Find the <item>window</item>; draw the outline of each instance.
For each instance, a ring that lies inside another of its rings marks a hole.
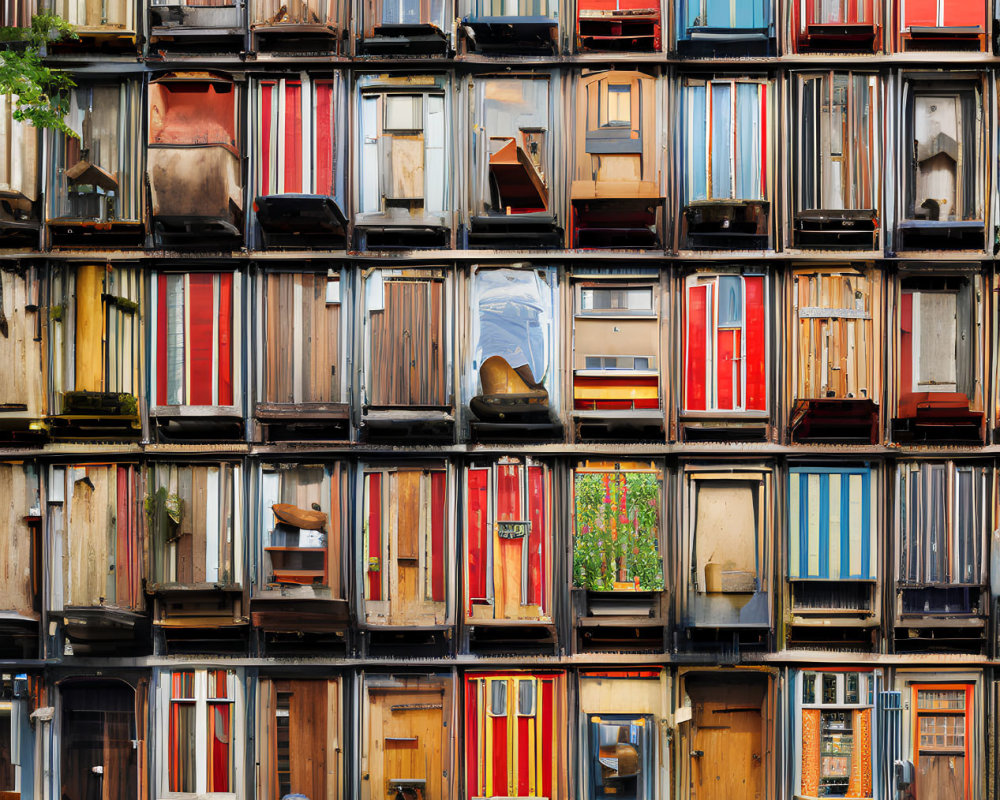
[[[989,516],[987,505],[990,496],[989,485],[990,477],[988,467],[950,462],[910,462],[899,465],[897,495],[899,499],[898,520],[900,543],[899,580],[902,585],[914,587],[979,586],[985,582],[984,538]],[[930,596],[924,596],[924,602],[932,602]],[[919,592],[915,592],[914,599],[920,601]]]
[[[552,163],[552,143],[550,131],[550,82],[548,78],[507,78],[489,77],[475,80],[475,104],[472,131],[476,169],[473,178],[473,197],[478,209],[504,215],[544,212],[548,210]]]
[[[661,591],[665,586],[663,564],[659,549],[662,476],[652,464],[588,464],[574,470],[574,535],[573,586],[594,591]]]
[[[653,299],[654,287],[581,287],[580,292],[580,312],[598,314],[603,313],[616,314],[647,314],[654,311]]]
[[[581,98],[586,105],[577,112],[583,114],[586,127],[585,153],[597,155],[633,154],[631,161],[643,152],[643,136],[652,134],[652,130],[646,128],[647,117],[651,116],[645,106],[651,103],[652,98],[648,95],[652,79],[640,74],[621,73],[595,77],[589,81],[581,83]]]
[[[976,396],[977,369],[975,365],[979,334],[978,305],[975,299],[973,281],[962,276],[946,279],[915,279],[903,281],[900,303],[900,350],[899,357],[900,385],[900,416],[911,416],[911,406],[921,399],[933,400],[932,395],[939,394],[944,401],[957,399],[946,395],[961,394],[967,402]]]
[[[260,508],[264,556],[262,585],[278,584],[284,587],[301,586],[329,586],[333,598],[340,598],[340,519],[343,487],[341,464],[332,466],[286,463],[284,464],[262,464],[260,478]]]
[[[17,754],[19,747],[19,739],[14,730],[14,721],[12,713],[13,706],[12,702],[0,702],[0,792],[18,793],[19,787],[19,758]]]
[[[537,682],[534,678],[517,680],[518,700],[517,715],[523,717],[531,717],[535,715],[535,710],[537,690]]]
[[[130,416],[138,423],[138,402],[142,377],[144,278],[139,268],[119,265],[83,264],[51,271],[50,303],[64,310],[62,314],[49,316],[49,340],[52,368],[50,372],[52,407],[64,414],[80,413],[93,414],[94,397],[80,397],[82,407],[76,406],[76,392],[102,392],[99,416]],[[119,393],[132,395],[132,402],[124,402],[117,397]]]
[[[833,25],[846,24],[851,25],[871,23],[873,19],[873,0],[808,0],[804,3],[806,10],[806,19],[809,24]]]
[[[684,0],[678,6],[678,14],[683,7],[683,23],[687,29],[686,33],[689,37],[694,29],[700,28],[719,29],[721,33],[731,29],[740,29],[744,28],[759,29],[765,28],[767,24],[767,11],[768,3],[763,0]]]
[[[239,585],[242,560],[242,507],[241,466],[227,463],[213,463],[192,465],[160,463],[149,466],[147,477],[148,493],[146,503],[150,520],[149,531],[151,538],[150,558],[153,582],[159,584],[212,584]]]
[[[256,131],[257,151],[253,165],[257,172],[257,194],[266,196],[290,193],[311,193],[335,196],[334,175],[337,165],[335,151],[336,119],[334,97],[334,81],[312,78],[304,73],[294,78],[261,80],[257,86],[256,98],[259,127]]]
[[[877,561],[877,541],[873,533],[873,511],[875,504],[872,492],[872,471],[867,468],[850,468],[830,469],[807,467],[792,467],[789,474],[789,578],[795,580],[811,579],[841,581],[848,580],[871,580],[876,577]]]
[[[617,714],[589,714],[587,730],[588,748],[586,769],[591,791],[586,796],[599,800],[609,799],[622,800],[652,800],[655,784],[655,725],[652,715],[633,717]]]
[[[878,79],[872,75],[831,72],[823,75],[801,77],[799,84],[800,113],[795,144],[798,156],[795,160],[798,211],[819,210],[872,210],[877,208],[876,195],[879,179],[881,128],[878,99]]]
[[[448,402],[447,386],[446,320],[447,316],[444,278],[440,274],[407,270],[374,270],[365,279],[366,333],[364,359],[365,370],[363,387],[366,406],[426,406],[445,407]]]
[[[767,362],[765,277],[753,275],[710,275],[696,274],[686,278],[685,329],[685,367],[684,410],[689,411],[762,411],[767,409]]]
[[[493,679],[488,682],[490,687],[490,716],[507,716],[507,699],[508,681],[505,679]]]
[[[905,199],[904,219],[924,223],[957,223],[983,220],[983,177],[985,173],[982,130],[982,92],[978,83],[971,80],[957,80],[946,82],[907,80],[904,84],[904,142],[910,143],[904,150]]]
[[[554,278],[548,273],[522,269],[477,269],[473,275],[472,299],[474,312],[472,324],[473,358],[471,380],[479,380],[478,372],[486,360],[494,356],[502,357],[512,369],[526,367],[533,381],[540,384],[548,384],[554,347],[553,320],[555,291]]]
[[[234,671],[221,670],[192,670],[169,672],[168,792],[177,793],[196,793],[215,792],[236,794],[237,790],[234,772],[236,742],[233,724],[236,683]]]
[[[945,797],[963,800],[970,798],[971,766],[971,712],[973,708],[973,685],[960,685],[915,684],[913,688],[914,702],[914,761],[917,773],[916,782],[922,797]]]
[[[801,743],[802,755],[799,767],[801,794],[810,797],[840,797],[869,798],[873,796],[872,747],[873,732],[872,711],[874,704],[875,679],[873,673],[836,671],[832,672],[800,672]]]
[[[602,126],[611,127],[628,127],[631,122],[631,85],[609,84],[607,96],[607,109],[601,114]]]
[[[141,145],[134,129],[141,113],[140,84],[135,80],[120,83],[80,85],[71,92],[66,123],[80,138],[57,134],[52,156],[50,220],[59,219],[104,222],[126,220],[139,221],[141,217],[142,195],[139,149]]]
[[[232,273],[160,273],[155,280],[153,304],[156,310],[155,401],[156,406],[232,406],[237,402],[234,387],[239,385],[238,333],[239,329],[239,278]]]
[[[683,89],[683,103],[685,118],[684,136],[685,202],[729,200],[766,200],[768,196],[767,146],[766,142],[768,90],[767,81],[717,79],[708,81],[688,80]]]
[[[410,93],[360,92],[360,158],[359,163],[360,209],[363,214],[388,214],[390,207],[402,207],[403,218],[411,216],[411,207],[419,207],[424,214],[439,214],[446,208],[447,168],[445,157],[446,127],[446,107],[444,94],[436,92]]]

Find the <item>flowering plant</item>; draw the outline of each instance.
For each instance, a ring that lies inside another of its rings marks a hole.
[[[575,522],[573,580],[574,586],[595,591],[611,591],[625,588],[622,584],[632,584],[628,588],[641,591],[658,591],[664,588],[663,564],[658,549],[658,537],[660,510],[660,479],[654,473],[609,471],[601,473],[586,473],[575,475]]]

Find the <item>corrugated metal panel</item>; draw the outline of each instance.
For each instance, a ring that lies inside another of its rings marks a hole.
[[[873,500],[871,490],[872,472],[868,469],[793,467],[789,475],[789,577],[795,579],[849,580],[872,579],[876,576],[877,560],[876,539],[873,535]]]
[[[987,515],[987,468],[976,466],[960,466],[950,462],[901,464],[898,477],[900,554],[899,573],[901,583],[941,585],[957,584],[978,585],[984,580],[984,540]]]
[[[900,691],[880,691],[877,696],[876,721],[876,750],[875,754],[876,796],[880,800],[895,800],[896,796],[894,777],[894,762],[902,757],[901,725],[902,721],[902,699]]]

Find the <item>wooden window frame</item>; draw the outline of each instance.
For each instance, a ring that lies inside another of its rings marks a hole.
[[[964,790],[965,798],[972,798],[971,769],[974,756],[972,721],[972,715],[975,684],[969,683],[915,683],[911,685],[913,756],[914,773],[919,775],[920,737],[919,721],[922,716],[957,716],[954,709],[920,710],[918,706],[918,699],[920,690],[965,690],[965,706],[963,713],[965,720],[965,742],[964,755],[965,761]]]

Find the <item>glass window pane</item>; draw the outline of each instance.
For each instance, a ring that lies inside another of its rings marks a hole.
[[[507,712],[507,682],[504,680],[495,680],[490,683],[491,688],[490,711],[491,715],[496,716],[506,716]]]
[[[184,702],[172,702],[170,708],[169,761],[169,776],[168,781],[170,790],[177,792],[192,792],[196,791],[195,766],[196,756],[195,752],[196,704]]]
[[[833,704],[837,703],[837,675],[828,673],[822,676],[822,704]]]
[[[535,712],[536,683],[534,679],[518,680],[518,716],[533,716]]]
[[[171,696],[175,699],[194,699],[194,671],[172,672],[172,691]]]
[[[231,735],[230,727],[232,708],[229,703],[208,703],[208,738],[207,767],[208,781],[207,788],[209,792],[226,792],[231,790],[232,784]]]
[[[211,699],[230,699],[228,691],[228,673],[224,670],[208,670],[208,689],[207,696]]]
[[[816,675],[811,673],[803,675],[802,692],[802,700],[803,704],[811,704],[815,703],[815,691]]]

